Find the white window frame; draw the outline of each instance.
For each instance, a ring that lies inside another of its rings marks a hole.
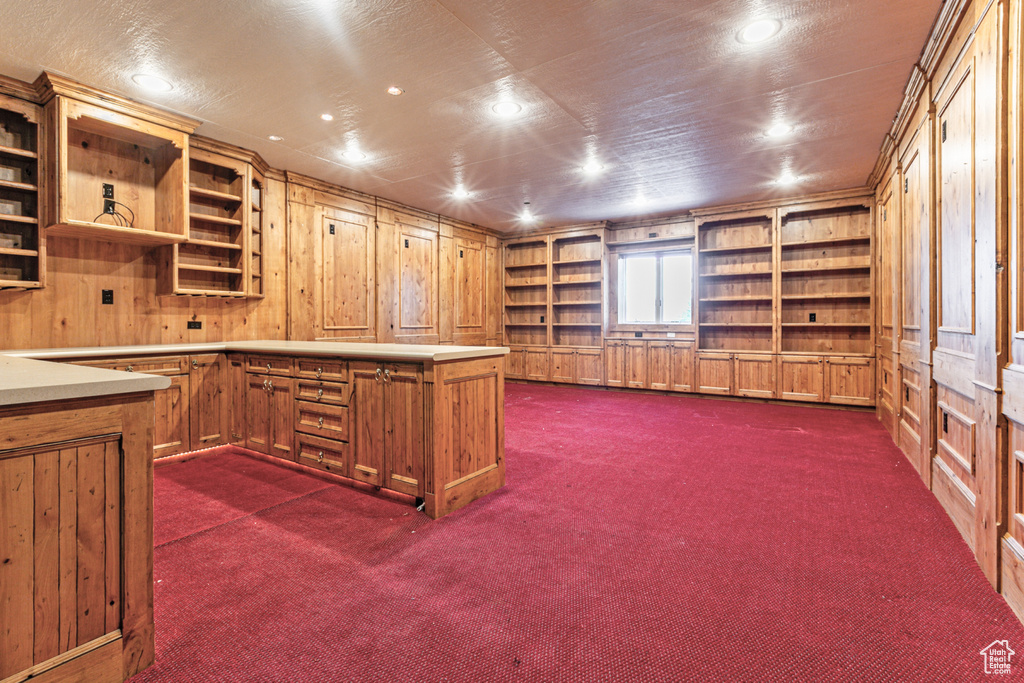
[[[678,246],[656,249],[647,248],[625,251],[615,254],[615,263],[611,273],[615,279],[616,297],[613,297],[613,307],[611,325],[611,329],[625,332],[660,331],[685,332],[695,330],[694,317],[697,311],[694,300],[696,287],[696,254],[692,243],[684,246]],[[627,322],[620,319],[620,313],[624,311],[625,293],[623,278],[624,259],[652,256],[656,258],[656,269],[655,280],[657,289],[655,307],[657,322],[643,323]],[[664,256],[686,254],[691,258],[692,269],[691,294],[691,319],[689,323],[667,323],[661,321],[663,310],[662,273]]]

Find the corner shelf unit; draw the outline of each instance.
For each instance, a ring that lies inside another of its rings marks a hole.
[[[870,356],[873,352],[873,340],[871,209],[860,204],[825,208],[803,207],[780,211],[779,223],[781,288],[780,293],[781,353],[839,354]]]
[[[698,329],[699,349],[706,351],[735,351],[769,353],[773,352],[774,304],[774,211],[709,218],[699,221],[697,227],[698,301]]]
[[[0,289],[37,289],[43,287],[45,276],[45,240],[39,225],[40,213],[39,185],[41,176],[40,161],[42,157],[40,126],[43,110],[36,105],[0,94]]]
[[[189,137],[198,125],[196,121],[159,111],[131,101],[104,94],[58,76],[45,74],[36,82],[46,105],[54,179],[47,191],[48,216],[46,234],[130,244],[156,246],[180,243],[188,238]],[[106,211],[104,185],[112,185],[115,208],[125,219]]]

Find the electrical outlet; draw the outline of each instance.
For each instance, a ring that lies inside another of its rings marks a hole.
[[[187,329],[192,330],[198,330],[202,329],[202,321],[187,321]]]
[[[103,214],[115,214],[115,204],[113,200],[106,199],[108,200],[104,200],[104,207]]]
[[[113,290],[103,289],[105,290],[101,290],[101,303],[104,305],[111,305],[114,303]]]
[[[652,232],[647,234],[649,239],[654,239],[658,237],[658,233],[654,232]]]
[[[113,184],[104,183],[102,186],[102,195],[104,199],[114,199],[114,188]]]
[[[634,335],[637,338],[642,338],[642,332],[635,332]]]
[[[334,224],[330,224],[329,227],[329,234],[334,235],[335,235],[336,232],[336,228]]]
[[[948,434],[948,413],[943,412],[942,416],[942,420],[943,432]]]
[[[543,316],[540,316],[540,323],[544,323],[545,321],[545,316],[541,315]]]
[[[809,316],[809,322],[813,323],[816,322],[816,313],[810,313]]]
[[[675,338],[676,337],[676,333],[674,332],[668,332],[667,335],[667,337],[671,338]]]

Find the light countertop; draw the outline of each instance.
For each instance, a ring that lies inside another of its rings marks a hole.
[[[37,360],[0,355],[0,406],[5,406],[141,392],[164,389],[170,386],[170,378],[139,373],[128,373],[88,367],[53,363]]]

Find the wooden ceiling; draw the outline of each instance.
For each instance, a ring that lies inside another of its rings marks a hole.
[[[517,217],[527,200],[542,226],[663,214],[706,206],[864,185],[942,0],[700,1],[567,0],[506,2],[470,0],[224,0],[202,3],[185,0],[7,0],[0,5],[0,73],[31,81],[44,69],[204,120],[200,133],[259,151],[273,167],[291,170],[438,213],[503,230],[524,228]],[[781,33],[761,44],[741,44],[736,34],[753,19],[768,17],[782,22]],[[175,85],[170,92],[153,94],[131,80],[138,72],[159,75]],[[504,119],[493,114],[492,105],[507,98],[523,105],[520,116]],[[763,131],[782,120],[795,126],[790,136],[771,140]],[[591,157],[605,167],[596,177],[580,171]],[[785,187],[774,182],[786,171],[798,175],[802,182]],[[358,164],[341,156],[353,147],[367,154]],[[450,194],[461,183],[473,195],[458,201]],[[392,84],[406,91],[396,98],[385,93]]]

